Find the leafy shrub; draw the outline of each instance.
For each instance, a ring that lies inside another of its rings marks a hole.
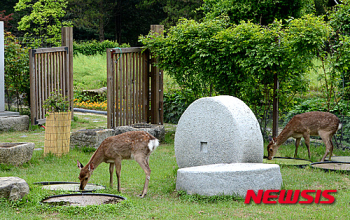
[[[61,91],[54,91],[52,92],[51,92],[49,97],[43,102],[43,108],[47,110],[49,112],[65,112],[69,110],[69,101],[65,99],[61,93]]]
[[[101,94],[91,95],[90,95],[85,91],[81,91],[75,90],[74,93],[74,97],[76,101],[80,102],[84,101],[95,102],[103,102],[107,101],[107,94],[106,92]]]
[[[6,81],[5,87],[5,91],[9,104],[11,98],[15,96],[18,101],[22,101],[25,103],[17,103],[17,109],[19,112],[19,106],[24,104],[25,105],[29,105],[30,86],[29,63],[29,53],[27,48],[22,48],[20,44],[17,43],[14,36],[10,33],[6,33],[5,36],[5,83]]]
[[[90,55],[102,54],[105,53],[107,48],[124,47],[131,47],[127,44],[124,44],[120,45],[116,42],[114,41],[106,40],[102,42],[99,42],[95,40],[90,40],[92,41],[84,41],[78,42],[74,41],[73,44],[73,51],[74,55],[78,55],[76,54],[80,53],[87,56]]]
[[[169,123],[177,124],[180,118],[183,113],[192,102],[196,100],[196,98],[191,90],[175,90],[167,93],[164,93],[163,97],[164,105],[164,122]]]
[[[298,114],[314,111],[320,111],[327,112],[327,107],[326,100],[323,98],[312,98],[314,99],[309,99],[302,102],[298,105],[294,106],[292,110],[286,115],[286,119],[284,123],[284,127],[287,124],[292,117]],[[340,101],[334,108],[330,110],[330,112],[336,115],[341,115],[350,116],[350,106],[345,102],[347,101]]]

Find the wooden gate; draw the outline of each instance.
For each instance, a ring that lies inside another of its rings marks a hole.
[[[73,107],[73,27],[62,27],[62,35],[61,39],[63,47],[33,49],[29,50],[30,80],[30,97],[31,119],[32,125],[45,123],[45,116],[46,112],[42,106],[44,101],[49,97],[50,93],[57,90],[63,95],[70,104],[69,108],[72,112],[73,117],[72,105]]]
[[[70,84],[69,59],[68,47],[58,47],[54,48],[50,48],[30,49],[30,84],[31,114],[31,118],[32,124],[41,124],[45,123],[45,116],[46,112],[42,106],[44,101],[49,97],[50,93],[57,90],[65,97],[69,100],[69,97],[72,97],[72,92],[70,88]],[[71,110],[71,107],[68,108]]]
[[[119,126],[129,125],[139,123],[163,124],[163,86],[162,82],[163,76],[163,72],[151,65],[153,61],[150,58],[150,52],[141,48],[114,48],[112,49],[107,49],[107,128],[113,128]]]

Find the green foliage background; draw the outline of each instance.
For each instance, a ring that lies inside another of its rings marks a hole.
[[[320,17],[306,15],[299,19],[291,19],[284,27],[281,21],[277,21],[265,27],[251,22],[242,21],[237,25],[230,23],[228,17],[220,17],[200,22],[184,19],[176,26],[169,29],[165,36],[156,35],[152,33],[146,36],[141,37],[140,41],[145,44],[159,60],[159,66],[175,79],[180,86],[191,90],[196,98],[214,95],[231,95],[242,99],[253,111],[261,121],[263,132],[267,124],[266,120],[272,104],[273,84],[274,75],[277,74],[280,82],[280,90],[278,94],[281,112],[288,111],[293,104],[296,93],[303,93],[307,91],[308,85],[305,74],[312,65],[315,53],[323,48],[324,43],[331,33],[331,27]]]
[[[119,43],[115,41],[106,40],[102,42],[99,42],[95,40],[90,40],[92,41],[74,41],[73,44],[73,51],[74,55],[80,54],[88,56],[99,54],[103,54],[106,53],[106,49],[109,48],[113,48],[120,47],[124,48],[129,46],[130,45],[126,44],[119,45]]]
[[[17,111],[20,111],[19,105],[23,104],[25,105],[29,105],[30,95],[30,87],[29,64],[29,54],[28,49],[22,48],[20,44],[17,43],[15,37],[9,33],[6,33],[5,38],[5,82],[5,89],[6,97],[10,99],[14,97],[18,100],[22,100],[19,95],[24,95],[23,102],[25,103],[17,103]]]
[[[53,1],[47,0],[19,0],[15,7],[14,7],[16,11],[29,11],[21,19],[18,23],[18,30],[25,31],[24,37],[47,37],[48,42],[55,46],[61,46],[61,27],[66,26],[71,26],[71,22],[67,21],[63,21],[63,17],[65,16],[66,12],[65,10],[67,6],[68,0],[57,0]],[[38,46],[40,46],[42,42],[38,41]]]

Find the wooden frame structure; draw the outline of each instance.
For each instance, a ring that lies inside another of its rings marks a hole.
[[[163,72],[153,66],[149,51],[138,47],[133,47],[129,48],[111,48],[107,49],[107,128],[113,128],[120,126],[142,123],[163,124]]]
[[[31,49],[29,50],[30,70],[30,97],[31,119],[32,125],[45,123],[46,119],[45,118],[46,111],[42,106],[44,101],[49,97],[50,93],[57,90],[61,92],[64,97],[69,101],[70,105],[68,108],[72,113],[73,118],[73,44],[73,29],[70,27],[62,27],[62,47]]]

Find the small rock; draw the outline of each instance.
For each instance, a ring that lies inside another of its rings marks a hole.
[[[0,177],[0,198],[6,198],[12,200],[16,200],[21,199],[26,195],[29,193],[29,187],[26,181],[20,178],[16,177]]]

